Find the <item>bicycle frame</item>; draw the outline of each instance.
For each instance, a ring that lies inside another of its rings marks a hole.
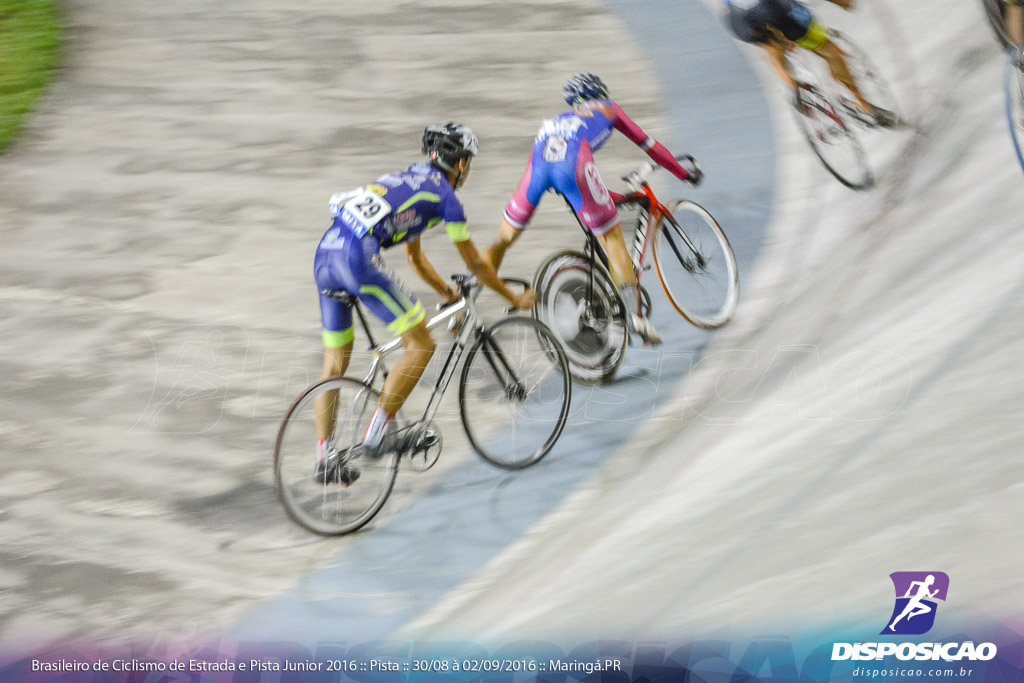
[[[632,191],[624,195],[616,201],[616,207],[635,205],[639,207],[639,213],[630,254],[637,283],[640,284],[642,273],[651,267],[645,264],[650,236],[657,231],[666,215],[671,215],[669,208],[659,201],[647,180],[647,176],[655,169],[649,162],[621,178],[633,187]],[[605,267],[609,267],[608,257],[597,238],[583,223],[568,199],[564,199],[568,207],[587,237],[588,245],[587,252],[593,264],[595,253]],[[588,299],[592,300],[594,292],[593,287],[594,271],[591,267],[588,279]],[[699,252],[686,234],[682,232],[680,234],[693,254]],[[680,260],[684,260],[674,242],[668,241]]]
[[[478,282],[460,281],[462,297],[456,302],[446,306],[426,323],[428,330],[432,329],[461,312],[466,312],[466,318],[435,381],[431,396],[421,418],[413,423],[429,423],[436,414],[443,396],[468,345],[475,337],[489,334],[476,310],[475,301],[481,290]],[[385,379],[388,371],[383,363],[384,357],[402,346],[402,338],[396,338],[382,345],[378,345],[371,334],[367,321],[357,298],[346,294],[345,299],[355,310],[361,326],[369,341],[372,360],[362,382],[371,387],[382,368]],[[524,392],[521,382],[503,357],[498,358],[505,371],[501,372],[490,348],[485,344],[483,348],[483,355],[499,377],[505,377],[514,387],[508,387],[506,391]]]

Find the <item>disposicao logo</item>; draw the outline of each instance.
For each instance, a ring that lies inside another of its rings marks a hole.
[[[895,572],[890,575],[896,595],[893,611],[880,635],[921,635],[927,633],[934,625],[937,609],[937,601],[946,601],[950,578],[943,572],[932,571],[928,572]],[[993,659],[997,653],[996,645],[987,642],[976,645],[971,641],[959,642],[902,642],[833,643],[832,660],[879,660],[890,655],[902,660],[986,661]]]
[[[946,601],[949,584],[949,576],[942,572],[895,572],[889,575],[895,587],[896,595],[895,605],[887,625],[879,634],[918,635],[927,633],[934,624],[937,607],[936,600]]]

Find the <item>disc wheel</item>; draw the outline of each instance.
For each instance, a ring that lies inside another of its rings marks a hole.
[[[361,444],[378,399],[378,392],[362,382],[347,378],[331,378],[313,385],[299,396],[288,411],[279,430],[274,452],[274,475],[279,497],[290,518],[303,527],[317,534],[334,536],[353,532],[367,524],[380,510],[391,492],[397,472],[398,457],[393,453],[374,460],[363,456]],[[333,424],[327,456],[322,464],[318,458],[316,420],[318,412]]]
[[[591,283],[591,261],[585,254],[572,250],[564,250],[549,256],[538,269],[534,279],[534,289],[538,292],[533,315],[547,325],[564,347],[573,379],[583,384],[596,385],[611,381],[624,360],[628,342],[627,325],[624,307],[608,272],[598,263]]]
[[[549,328],[540,321],[525,316],[513,316],[483,329],[468,352],[461,376],[459,393],[461,417],[471,444],[484,460],[502,469],[522,469],[538,462],[550,451],[564,429],[571,399],[571,384],[569,364],[561,345]]]

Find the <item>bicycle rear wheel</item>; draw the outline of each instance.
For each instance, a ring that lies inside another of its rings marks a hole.
[[[674,200],[667,205],[670,211],[656,228],[653,255],[659,280],[668,299],[677,312],[692,324],[703,329],[714,329],[722,326],[730,320],[738,302],[739,291],[738,268],[732,248],[723,230],[711,214],[698,204],[687,200]]]
[[[377,459],[361,458],[361,443],[378,399],[378,392],[362,382],[347,378],[331,378],[310,386],[291,406],[279,430],[274,454],[274,475],[280,499],[290,518],[308,530],[321,535],[339,535],[353,532],[368,523],[381,509],[392,489],[397,472],[397,455],[389,454]],[[332,445],[324,467],[318,466],[315,418],[319,402],[335,415]],[[350,484],[335,483],[340,480],[351,480]]]
[[[856,136],[835,106],[825,93],[813,85],[806,83],[798,83],[795,106],[798,122],[812,149],[832,175],[844,185],[855,190],[867,189],[874,184],[873,175],[868,165],[865,152]]]
[[[534,279],[534,289],[538,292],[533,315],[549,327],[564,347],[573,379],[583,384],[593,385],[606,383],[612,379],[624,360],[628,340],[625,310],[608,272],[598,264],[591,280],[591,261],[585,254],[572,250],[562,250],[548,257],[538,269]]]
[[[1011,138],[1017,158],[1019,164],[1024,172],[1024,66],[1017,55],[1011,54],[1007,58],[1004,81],[1005,110]]]
[[[537,463],[550,451],[564,429],[571,399],[571,385],[569,364],[561,345],[548,327],[535,319],[516,316],[502,320],[488,329],[483,329],[468,352],[461,376],[459,392],[461,417],[470,442],[483,459],[495,466],[506,469],[521,469]]]

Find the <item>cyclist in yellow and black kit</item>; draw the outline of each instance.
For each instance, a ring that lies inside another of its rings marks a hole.
[[[795,0],[723,0],[728,8],[727,18],[730,28],[737,37],[745,42],[759,45],[767,49],[776,69],[791,87],[796,87],[786,68],[784,56],[791,42],[816,53],[827,62],[833,76],[849,90],[856,100],[859,107],[881,127],[890,127],[898,124],[898,117],[892,112],[875,106],[864,98],[861,94],[840,49],[829,39],[827,28],[814,19],[810,11]],[[845,9],[850,9],[853,0],[828,0]]]

